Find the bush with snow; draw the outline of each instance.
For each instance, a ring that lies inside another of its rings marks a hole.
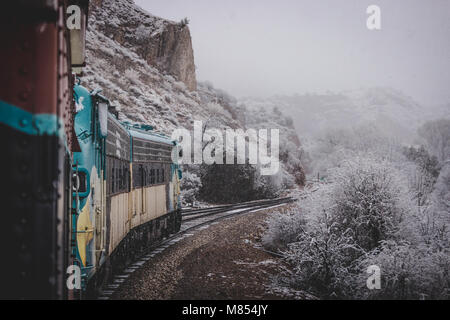
[[[426,147],[427,147],[431,154],[437,157],[438,161],[441,163],[445,162],[446,160],[450,160],[450,119],[439,119],[441,120],[430,121],[421,126],[418,131],[420,136],[425,142]]]
[[[431,198],[432,203],[422,217],[420,224],[421,230],[421,234],[426,242],[438,250],[442,250],[450,248],[450,162],[448,161],[444,163],[439,176],[437,179]]]
[[[401,298],[405,299],[432,298],[446,298],[450,288],[448,230],[448,221],[449,217],[445,201],[441,203],[447,215],[436,217],[437,205],[429,208],[428,213],[434,217],[432,229],[428,220],[428,227],[424,233],[424,212],[418,208],[409,189],[404,171],[398,169],[396,164],[376,157],[367,155],[344,160],[329,177],[329,183],[323,186],[316,192],[308,194],[305,200],[301,200],[299,207],[286,214],[278,214],[268,220],[268,229],[263,237],[263,244],[271,250],[278,249],[292,266],[291,275],[288,283],[296,289],[302,289],[324,298]],[[369,265],[380,265],[384,290],[373,292],[366,288],[367,275],[366,270]],[[444,189],[450,186],[445,181],[450,177],[442,177]]]
[[[202,186],[200,178],[191,170],[183,170],[183,178],[181,181],[181,194],[182,202],[183,206],[192,206],[197,200],[201,186]]]
[[[302,289],[321,297],[330,298],[346,298],[351,294],[353,286],[352,275],[354,268],[354,260],[363,253],[363,250],[357,246],[351,228],[342,233],[336,232],[335,225],[330,213],[322,212],[316,218],[314,222],[309,224],[305,230],[299,234],[297,240],[289,245],[289,249],[285,254],[287,261],[293,266],[291,283],[297,289]]]
[[[126,71],[125,69],[124,75],[125,79],[127,79],[130,83],[134,85],[138,85],[140,84],[140,80],[138,71],[131,69],[127,69]]]
[[[336,233],[344,233],[350,230],[355,243],[368,252],[379,245],[381,241],[394,238],[399,230],[400,222],[415,209],[411,201],[411,196],[405,185],[405,180],[401,172],[394,168],[391,163],[375,158],[357,157],[345,161],[340,168],[336,169],[332,177],[333,189],[330,195],[333,206],[330,210],[331,220],[335,225]]]
[[[205,201],[213,203],[232,203],[248,201],[260,199],[274,198],[278,196],[281,190],[281,186],[276,176],[261,176],[260,172],[256,166],[248,164],[223,164],[201,165],[200,176],[202,185],[200,189],[200,197]],[[235,159],[234,163],[238,163]]]
[[[358,262],[359,267],[356,272],[352,277],[354,288],[352,298],[367,299],[450,299],[450,253],[448,249],[442,250],[435,250],[427,244],[423,243],[416,244],[405,241],[384,241],[380,247],[372,251]],[[366,270],[369,265],[376,265],[381,267],[381,288],[377,290],[368,290],[366,286],[367,275]]]
[[[267,221],[268,229],[263,235],[261,240],[264,247],[269,250],[281,252],[287,249],[288,245],[289,244],[297,241],[298,235],[305,232],[306,221],[302,215],[297,214],[299,208],[296,206],[285,212],[272,212]]]

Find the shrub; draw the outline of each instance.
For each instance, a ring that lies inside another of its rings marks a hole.
[[[405,215],[409,214],[412,207],[409,192],[405,187],[399,171],[395,170],[389,162],[377,160],[376,158],[356,157],[357,158],[345,161],[341,168],[337,169],[333,176],[334,187],[331,194],[333,206],[332,211],[332,220],[335,224],[336,232],[343,233],[350,229],[353,233],[353,237],[358,246],[368,251],[378,246],[381,241],[395,237],[400,222]]]
[[[450,253],[448,250],[436,251],[425,245],[415,245],[405,242],[385,241],[380,247],[373,251],[365,258],[360,261],[360,272],[353,277],[356,289],[354,294],[354,298],[369,299],[449,299],[450,281]],[[380,267],[381,273],[381,289],[377,290],[368,290],[365,285],[367,277],[366,268],[371,265],[376,265]]]
[[[426,143],[426,146],[430,153],[437,157],[437,160],[442,163],[449,159],[450,151],[450,119],[440,119],[438,120],[430,121],[421,126],[418,130],[419,135],[423,138]]]
[[[297,241],[289,245],[289,249],[285,254],[287,261],[291,263],[293,267],[293,278],[292,282],[297,287],[326,298],[347,297],[352,291],[352,277],[353,263],[355,258],[360,256],[362,251],[355,243],[350,229],[341,234],[335,232],[334,227],[334,223],[327,212],[323,212],[317,220],[310,224],[306,231],[302,231],[299,235]]]
[[[182,200],[183,204],[191,204],[191,205],[197,200],[201,186],[201,182],[200,179],[194,172],[185,170],[183,173],[183,177],[181,181],[181,187],[180,185],[182,196]]]
[[[279,187],[276,183],[276,181],[269,177],[261,177],[256,167],[249,164],[237,165],[239,164],[214,164],[210,165],[202,165],[200,172],[201,184],[200,195],[203,200],[214,203],[231,203],[248,201],[266,198],[274,198],[278,196],[279,191]]]
[[[446,162],[443,166],[434,188],[434,190],[431,196],[432,200],[432,204],[422,217],[420,225],[421,229],[421,235],[423,236],[426,243],[440,250],[446,248],[450,248],[450,162]]]
[[[305,231],[306,221],[303,216],[297,213],[299,209],[296,205],[292,208],[285,213],[277,212],[272,213],[266,222],[268,226],[267,230],[263,235],[261,240],[264,247],[275,252],[281,252],[288,249],[288,245],[296,241],[299,235]]]
[[[403,153],[409,161],[414,163],[421,169],[428,173],[432,177],[436,178],[439,176],[440,166],[436,156],[431,156],[423,146],[421,146],[418,148],[410,146],[403,148]]]
[[[288,214],[274,216],[269,220],[268,229],[263,237],[264,246],[280,249],[289,248],[281,252],[292,266],[291,280],[285,281],[299,289],[305,289],[323,298],[443,298],[448,294],[449,284],[449,264],[448,243],[443,243],[445,237],[439,236],[439,242],[436,238],[443,226],[428,231],[434,238],[428,241],[422,241],[419,215],[411,200],[411,195],[405,184],[406,179],[402,175],[391,163],[371,157],[359,157],[344,162],[332,175],[330,184],[323,186],[316,193],[310,194],[300,203],[299,207]],[[380,266],[385,289],[374,293],[366,288],[367,267],[374,264]]]

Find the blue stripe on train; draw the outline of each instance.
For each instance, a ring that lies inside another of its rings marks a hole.
[[[65,136],[61,119],[59,119],[56,115],[50,114],[34,114],[0,100],[0,123],[4,124],[18,131],[31,135],[49,135],[63,137]]]

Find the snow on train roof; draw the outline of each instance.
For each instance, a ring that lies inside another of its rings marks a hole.
[[[171,145],[173,146],[175,142],[168,137],[151,131],[146,131],[137,128],[131,127],[129,123],[125,123],[118,120],[113,114],[109,113],[108,112],[108,117],[122,128],[132,137],[134,137],[150,141],[162,143]]]
[[[174,144],[173,140],[158,134],[133,128],[129,128],[128,130],[131,136],[134,137],[146,140],[163,143],[168,144],[173,146]]]

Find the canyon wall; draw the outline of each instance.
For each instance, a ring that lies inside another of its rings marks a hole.
[[[132,0],[92,0],[90,6],[90,15],[89,19],[94,21],[101,32],[122,46],[133,50],[150,65],[155,67],[162,72],[173,76],[184,83],[188,89],[192,91],[196,90],[197,86],[195,71],[194,55],[189,27],[183,24],[156,17],[136,6]]]

